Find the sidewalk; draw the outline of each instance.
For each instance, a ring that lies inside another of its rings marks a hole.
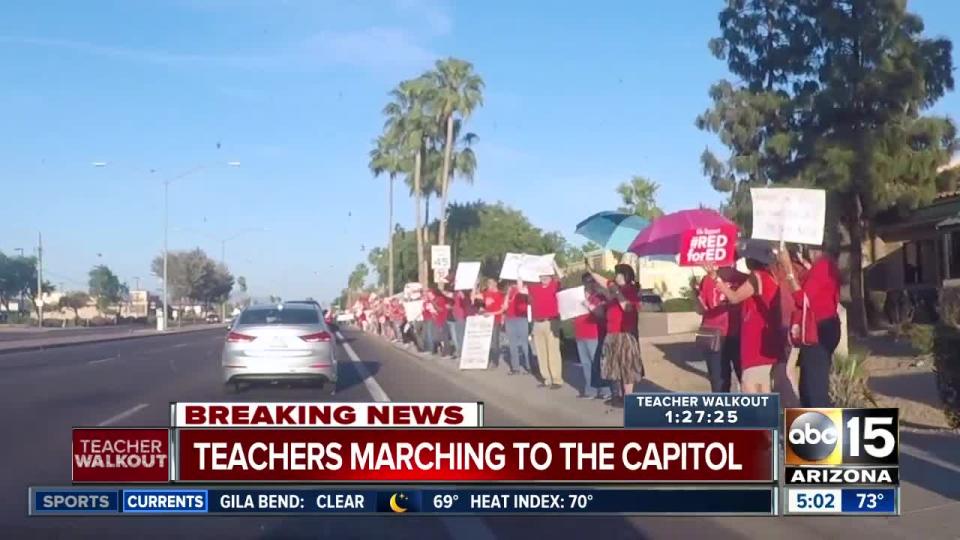
[[[220,324],[201,324],[178,328],[173,328],[163,332],[151,329],[132,327],[127,331],[119,330],[115,332],[98,333],[94,332],[90,335],[76,335],[52,337],[47,336],[36,338],[19,339],[0,343],[0,354],[38,350],[84,344],[144,338],[158,336],[172,335],[225,328]],[[36,333],[48,333],[46,330],[37,330]],[[15,330],[19,333],[26,332],[23,330]],[[56,334],[55,330],[48,332]]]

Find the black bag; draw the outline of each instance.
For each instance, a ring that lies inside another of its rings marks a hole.
[[[721,343],[722,337],[720,329],[702,326],[696,331],[695,342],[696,346],[703,351],[708,352],[719,352],[721,348]]]

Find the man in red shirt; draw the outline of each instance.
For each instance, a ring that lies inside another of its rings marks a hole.
[[[525,287],[529,298],[533,322],[532,336],[542,379],[541,386],[556,389],[562,388],[562,362],[558,332],[559,328],[559,309],[556,295],[559,290],[561,271],[554,261],[553,266],[554,273],[542,274],[539,282],[530,284]]]
[[[604,297],[597,292],[595,280],[590,273],[585,273],[581,278],[585,294],[584,307],[590,312],[573,319],[573,327],[581,366],[583,370],[584,382],[583,388],[578,397],[585,399],[594,398],[604,400],[609,399],[611,395],[609,384],[603,384],[599,377],[599,366],[601,349],[601,327],[603,323],[603,309],[605,302]]]

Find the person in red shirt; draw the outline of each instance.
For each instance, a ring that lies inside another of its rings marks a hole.
[[[841,327],[838,311],[841,280],[838,266],[834,257],[820,249],[809,249],[808,256],[804,258],[810,265],[808,272],[799,279],[792,271],[787,277],[785,287],[792,292],[796,308],[801,310],[805,299],[809,302],[808,308],[812,313],[817,326],[817,343],[813,345],[804,345],[800,346],[799,361],[800,371],[799,390],[801,406],[814,408],[832,407],[829,392],[829,378],[832,367],[832,357],[840,341]],[[781,250],[781,264],[790,259],[785,250]]]
[[[559,328],[559,308],[556,295],[559,290],[562,273],[554,261],[553,266],[553,273],[541,275],[539,283],[532,283],[524,287],[529,299],[533,323],[532,334],[534,346],[542,380],[540,387],[555,389],[562,389],[562,360],[560,351]]]
[[[423,323],[423,328],[424,352],[430,353],[434,353],[436,349],[436,330],[437,326],[435,322],[439,316],[436,303],[435,294],[433,289],[427,289],[424,295],[422,315]],[[440,319],[441,323],[444,319]]]
[[[603,360],[601,368],[602,378],[618,382],[620,393],[607,402],[614,407],[622,407],[625,396],[634,391],[635,384],[643,379],[644,371],[638,338],[638,315],[640,304],[639,289],[634,268],[627,264],[617,264],[615,268],[615,278],[600,289],[606,300],[605,324],[606,330],[603,346]],[[602,276],[595,274],[594,279],[601,283]]]
[[[771,249],[761,241],[748,240],[738,252],[745,258],[747,267],[750,271],[748,279],[735,290],[720,278],[715,267],[707,267],[708,274],[715,282],[717,288],[731,304],[741,305],[741,333],[740,348],[741,390],[745,393],[770,393],[772,368],[783,356],[785,349],[781,323],[780,293],[779,286],[770,268],[777,261]]]
[[[603,383],[599,376],[595,377],[594,373],[599,374],[599,369],[595,370],[601,359],[601,327],[604,323],[603,316],[605,299],[597,290],[597,285],[591,273],[586,273],[580,278],[584,289],[584,306],[589,312],[585,314],[574,318],[572,323],[579,357],[583,373],[584,385],[578,397],[585,399],[592,398],[606,400],[610,398],[610,392],[609,385]]]
[[[509,347],[508,360],[510,364],[510,374],[517,374],[521,365],[528,371],[532,372],[530,345],[530,327],[528,317],[528,301],[527,292],[522,282],[519,280],[509,288],[503,300],[502,306],[499,312],[503,317],[505,330]]]
[[[712,392],[731,392],[732,376],[735,372],[739,382],[741,377],[739,361],[740,347],[740,306],[729,303],[716,286],[714,279],[704,276],[698,289],[698,308],[702,316],[699,343],[706,364]],[[740,272],[731,266],[718,269],[718,277],[734,289],[740,286],[747,279],[747,275]]]
[[[504,294],[500,292],[498,284],[495,279],[487,279],[486,283],[486,287],[478,299],[481,303],[482,307],[482,313],[486,315],[491,315],[495,317],[490,349],[491,353],[491,360],[494,365],[498,366],[500,362],[501,351],[500,342],[500,330],[505,310]],[[510,374],[516,374],[515,370],[511,368]]]
[[[444,284],[440,283],[433,291],[433,302],[436,310],[434,320],[434,339],[438,348],[439,352],[442,356],[452,356],[452,351],[450,333],[448,330],[448,324],[452,319],[451,304],[449,300],[443,295],[441,291]]]

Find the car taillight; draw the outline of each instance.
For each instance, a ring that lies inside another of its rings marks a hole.
[[[245,342],[249,342],[255,340],[255,336],[252,336],[232,331],[228,333],[226,340],[228,343]]]
[[[320,332],[306,335],[299,336],[304,341],[310,343],[327,342],[331,341],[332,338],[331,334],[325,331]]]

